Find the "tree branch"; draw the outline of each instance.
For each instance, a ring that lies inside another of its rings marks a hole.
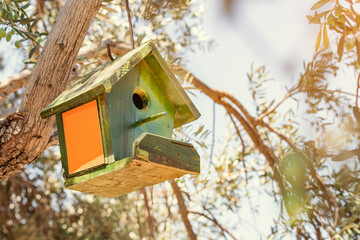
[[[77,58],[82,58],[84,57],[88,59],[100,57],[102,59],[106,59],[106,45],[110,43],[112,53],[118,56],[123,55],[127,52],[131,50],[131,47],[127,45],[120,41],[115,42],[111,42],[111,40],[104,40],[100,45],[95,43],[88,46],[85,46],[80,49]],[[0,80],[0,103],[4,101],[10,94],[23,87],[27,85],[30,79],[33,70],[26,69],[21,72],[10,77]]]
[[[0,103],[4,101],[10,94],[23,87],[27,85],[28,81],[29,82],[32,71],[26,69],[21,72],[10,77],[1,80],[0,83]]]
[[[144,188],[143,187],[140,191],[141,194],[143,194],[144,200],[144,204],[147,211],[147,220],[149,232],[149,239],[155,239],[154,236],[154,228],[153,219],[151,214],[151,210],[148,199],[146,189]]]
[[[143,239],[143,233],[141,223],[140,216],[138,208],[139,207],[135,204],[136,217],[138,226],[139,238],[139,239]]]
[[[10,125],[0,124],[0,129],[8,133],[5,139],[0,132],[1,143],[0,148],[0,180],[8,177],[11,173],[22,170],[23,166],[36,160],[37,158],[47,146],[49,138],[53,131],[52,127],[54,121],[53,117],[43,120],[40,116],[39,112],[64,90],[72,72],[72,67],[75,61],[76,56],[86,35],[90,25],[101,5],[102,0],[68,0],[62,9],[49,35],[39,59],[31,76],[19,107],[19,115],[21,115],[23,123],[19,132],[12,127],[13,123],[11,121],[10,116],[4,121]]]
[[[297,93],[299,92],[292,93],[288,92],[276,105],[267,111],[263,113],[259,116],[258,115],[257,120],[261,121],[262,119],[276,110],[284,101],[290,97],[291,97]]]
[[[262,120],[259,121],[259,125],[260,125],[266,128],[270,131],[274,133],[281,139],[285,141],[290,147],[296,151],[300,151],[290,139],[286,137],[276,129],[271,126],[267,123],[266,123]]]
[[[188,76],[189,82],[209,97],[215,102],[223,106],[229,114],[232,114],[242,125],[244,129],[247,133],[253,142],[255,146],[266,159],[272,169],[274,174],[274,178],[282,193],[284,191],[284,187],[282,182],[281,177],[276,165],[277,157],[269,146],[265,145],[261,137],[256,128],[257,122],[247,111],[237,99],[230,94],[223,91],[216,90],[211,88],[199,79],[194,76],[193,74],[189,73]],[[183,71],[187,71],[175,66],[172,70],[176,72]],[[236,109],[235,109],[233,105],[239,108],[240,112]],[[229,103],[225,98],[229,99],[231,102]]]
[[[194,214],[196,214],[202,216],[211,221],[219,227],[222,231],[227,233],[228,234],[235,240],[237,240],[237,238],[230,232],[229,231],[229,230],[219,223],[216,218],[212,218],[203,213],[198,212],[194,211],[189,211],[189,213]]]
[[[196,240],[197,238],[196,234],[193,232],[191,224],[188,218],[188,213],[189,213],[186,207],[185,202],[180,189],[176,182],[174,180],[170,180],[170,183],[172,187],[175,196],[176,196],[179,208],[179,211],[183,222],[187,231],[189,239],[192,240]]]

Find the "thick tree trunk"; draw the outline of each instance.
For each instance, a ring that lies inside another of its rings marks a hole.
[[[72,74],[72,67],[78,52],[90,26],[95,16],[101,5],[102,0],[68,0],[64,6],[45,44],[44,48],[33,72],[19,108],[18,112],[9,116],[0,123],[0,180],[6,178],[12,173],[21,171],[24,165],[33,162],[42,152],[46,148],[51,134],[54,121],[53,117],[44,120],[39,116],[40,111],[61,93],[65,89],[66,85]]]

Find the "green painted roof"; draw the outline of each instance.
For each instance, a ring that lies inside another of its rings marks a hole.
[[[116,59],[115,61],[107,63],[87,74],[76,81],[71,85],[51,103],[44,109],[40,112],[41,118],[46,118],[52,115],[66,111],[93,99],[100,94],[104,92],[110,92],[112,87],[116,82],[121,81],[122,77],[141,61],[145,61],[149,66],[160,86],[170,101],[174,106],[176,110],[174,127],[178,127],[189,122],[196,120],[200,115],[198,111],[181,86],[155,47],[153,43],[148,42]]]

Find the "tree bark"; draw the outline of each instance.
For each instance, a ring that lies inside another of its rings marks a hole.
[[[121,42],[111,42],[110,40],[102,41],[101,46],[97,43],[87,46],[81,48],[76,58],[85,57],[88,59],[95,58],[108,59],[106,48],[107,44],[110,44],[112,53],[117,56],[123,55],[131,50],[131,46],[125,44]],[[10,94],[23,87],[27,85],[29,81],[32,74],[32,70],[26,69],[21,72],[12,76],[5,78],[0,80],[0,103],[4,101]]]
[[[179,208],[179,211],[183,222],[187,231],[189,239],[194,240],[198,239],[197,238],[196,234],[193,232],[191,224],[188,218],[188,211],[186,207],[185,202],[180,189],[176,182],[174,180],[170,180],[171,185],[173,189],[174,195],[176,196]]]
[[[6,178],[12,173],[21,171],[24,165],[35,161],[48,144],[54,121],[54,117],[42,120],[39,114],[40,111],[60,94],[64,90],[69,79],[71,79],[72,67],[74,63],[78,52],[90,26],[101,5],[102,0],[68,0],[62,9],[49,35],[37,64],[32,74],[21,103],[18,112],[10,115],[0,123],[0,180]]]
[[[0,83],[0,103],[4,101],[10,94],[23,87],[27,85],[29,81],[32,71],[26,69],[19,73],[12,76],[1,80]]]

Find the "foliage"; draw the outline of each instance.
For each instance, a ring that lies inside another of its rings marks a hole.
[[[23,0],[11,1],[5,0],[0,1],[0,28],[0,41],[3,39],[10,42],[14,35],[18,35],[21,38],[14,41],[14,45],[17,49],[21,47],[21,42],[28,40],[32,41],[36,46],[40,40],[41,42],[41,36],[45,34],[36,31],[36,25],[38,20],[34,14],[28,15],[27,12],[27,8],[29,8],[31,4],[31,1]]]
[[[123,217],[130,213],[129,199],[124,198],[112,199],[108,199],[69,193],[64,191],[62,184],[58,180],[60,177],[59,171],[60,167],[58,163],[59,158],[48,152],[49,156],[39,158],[35,165],[28,169],[24,172],[2,182],[0,187],[1,191],[0,199],[1,203],[1,214],[0,221],[1,225],[0,238],[11,239],[67,239],[71,238],[104,239],[129,239],[129,235],[135,224],[127,217]],[[101,219],[107,219],[102,224],[98,224]]]
[[[314,15],[307,16],[309,22],[320,25],[313,59],[304,63],[304,69],[294,86],[286,86],[283,97],[272,99],[267,95],[275,81],[269,74],[265,66],[257,67],[253,65],[247,77],[253,105],[244,107],[235,97],[215,89],[208,96],[226,109],[228,118],[228,134],[217,140],[215,159],[210,159],[213,154],[204,154],[202,177],[183,177],[176,182],[181,188],[191,224],[199,239],[237,238],[239,223],[256,228],[240,213],[244,206],[249,206],[251,213],[257,216],[259,207],[253,204],[254,189],[259,189],[259,196],[268,195],[282,210],[272,228],[268,239],[277,239],[295,236],[299,239],[356,239],[360,233],[360,194],[359,139],[360,113],[358,108],[349,104],[351,95],[330,87],[330,78],[336,77],[340,64],[352,65],[356,71],[359,67],[360,53],[359,26],[360,17],[352,0],[319,0],[312,8]],[[42,155],[35,164],[27,167],[23,173],[19,173],[0,183],[0,238],[17,239],[76,239],[141,239],[149,237],[155,239],[184,239],[188,238],[179,213],[179,206],[169,183],[165,183],[115,199],[107,199],[64,190],[62,186],[59,162],[58,148],[51,148]],[[182,69],[181,58],[186,60],[186,52],[198,49],[207,50],[212,48],[213,43],[202,30],[202,6],[186,0],[174,1],[135,0],[130,2],[136,45],[148,39],[153,39],[173,67]],[[27,52],[29,62],[36,62],[47,35],[54,23],[64,1],[4,1],[0,2],[2,11],[0,37],[15,33],[23,51]],[[89,32],[83,46],[106,42],[121,43],[131,43],[124,1],[105,0]],[[194,140],[205,151],[212,151],[205,141],[211,132],[202,125],[183,127],[175,133],[177,139]],[[104,54],[95,57],[78,59],[79,75],[84,74],[105,62]],[[19,91],[0,105],[1,109],[16,107],[23,91]],[[300,123],[308,122],[317,136],[314,140],[303,134]],[[184,70],[177,72],[178,80],[185,84],[195,77]],[[235,1],[224,1],[227,13]],[[238,114],[229,112],[229,104]],[[336,53],[331,51],[336,42]],[[327,6],[331,9],[321,11]]]

